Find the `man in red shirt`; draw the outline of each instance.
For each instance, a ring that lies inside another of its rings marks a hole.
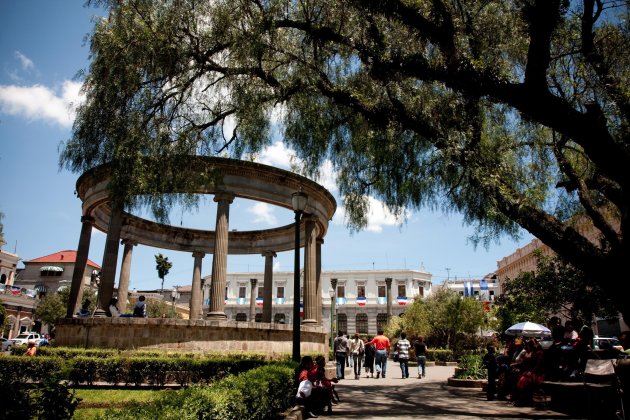
[[[385,378],[386,374],[387,359],[389,354],[389,351],[391,344],[388,338],[384,334],[384,330],[378,330],[378,335],[373,338],[368,344],[373,344],[376,350],[375,359],[375,364],[377,375],[378,379],[382,371],[382,377]]]

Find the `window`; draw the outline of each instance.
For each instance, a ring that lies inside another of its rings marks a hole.
[[[236,316],[236,321],[244,322],[247,321],[247,315],[244,313],[237,313]]]
[[[337,314],[337,332],[341,331],[345,334],[347,334],[347,315],[342,313],[341,314]]]
[[[227,300],[228,298],[228,288],[226,285],[225,291],[225,295],[224,299]]]
[[[405,284],[399,284],[398,287],[398,295],[396,296],[406,297],[406,288]]]
[[[238,297],[244,299],[246,296],[246,286],[240,286],[239,289],[239,293]]]
[[[285,290],[284,286],[281,286],[277,287],[277,298],[282,298],[286,297],[284,295]]]
[[[382,297],[382,298],[386,297],[386,289],[385,285],[379,285],[378,288],[378,297]]]
[[[341,285],[338,285],[337,288],[337,297],[340,298],[345,298],[345,286]]]
[[[384,330],[386,325],[387,325],[387,321],[388,317],[386,313],[379,313],[378,315],[377,313],[376,323],[377,331],[381,331]]]
[[[256,313],[255,318],[255,322],[259,323],[262,322],[262,313]]]
[[[274,316],[274,323],[284,324],[286,323],[286,319],[285,314],[280,313],[276,313]]]
[[[361,298],[365,298],[365,287],[364,285],[360,285],[358,286],[357,287],[357,297]]]
[[[264,288],[262,287],[258,287],[257,297],[259,298],[263,298],[264,296]]]
[[[360,313],[356,315],[356,332],[357,332],[361,334],[367,334],[368,332],[368,315],[364,313]]]

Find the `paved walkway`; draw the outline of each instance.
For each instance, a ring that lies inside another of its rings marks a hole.
[[[515,407],[504,401],[486,401],[484,392],[479,389],[457,388],[446,386],[447,378],[453,375],[455,367],[427,366],[427,378],[417,379],[417,367],[410,368],[410,378],[402,380],[399,364],[389,361],[386,379],[365,378],[364,372],[359,380],[355,380],[352,368],[346,368],[346,379],[340,380],[336,387],[341,400],[338,405],[334,405],[332,418],[336,420],[375,419],[381,420],[390,419],[394,420],[421,418],[442,419],[569,419],[567,415],[553,411],[526,407]]]

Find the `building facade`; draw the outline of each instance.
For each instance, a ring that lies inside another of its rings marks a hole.
[[[405,308],[415,300],[430,295],[432,288],[431,274],[422,271],[402,269],[398,270],[322,271],[320,281],[322,327],[330,332],[331,326],[331,311],[334,306],[336,323],[332,328],[336,331],[340,330],[351,334],[355,332],[375,335],[378,327],[386,325],[388,314],[387,302],[388,288],[391,299],[391,314],[395,316],[405,312]],[[225,312],[228,318],[239,321],[260,321],[262,317],[262,309],[264,301],[263,273],[228,273],[225,291]],[[273,272],[272,306],[272,323],[293,323],[293,272]],[[205,277],[203,282],[204,310],[206,312],[210,301],[210,277]],[[302,286],[299,295],[303,297]]]

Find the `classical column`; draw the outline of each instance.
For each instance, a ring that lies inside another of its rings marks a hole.
[[[127,304],[129,285],[133,248],[138,243],[125,239],[120,242],[124,245],[122,262],[118,288],[118,308],[121,313],[125,313],[127,308]]]
[[[318,324],[323,326],[323,302],[321,278],[321,247],[324,242],[323,238],[317,238],[316,241],[316,280],[316,302],[317,318]]]
[[[189,304],[190,320],[201,319],[202,315],[202,291],[201,278],[202,260],[205,256],[205,252],[195,251],[192,255],[194,258],[194,263],[191,293],[191,298]]]
[[[331,306],[331,334],[334,341],[335,333],[338,330],[335,318],[336,318],[336,312],[337,288],[337,284],[338,280],[336,278],[332,278],[331,281],[331,286],[334,291],[334,295],[332,299]],[[331,341],[331,348],[332,346],[332,339]]]
[[[391,319],[392,313],[392,305],[391,290],[392,278],[387,278],[385,280],[386,284],[386,288],[387,310],[387,320],[388,324]]]
[[[265,258],[264,280],[263,291],[263,303],[262,322],[268,323],[272,323],[272,306],[273,272],[273,258],[276,257],[276,253],[272,251],[266,251],[262,253]]]
[[[317,309],[316,272],[316,244],[317,228],[314,217],[310,216],[305,218],[304,259],[304,319],[302,322],[303,325],[313,325],[317,324]]]
[[[75,263],[67,308],[66,317],[71,319],[78,309],[82,295],[83,285],[83,281],[88,258],[92,228],[94,220],[91,216],[82,216],[81,219],[82,225]]]
[[[122,217],[123,207],[122,203],[116,203],[116,200],[112,200],[112,206],[111,213],[103,258],[101,278],[98,294],[98,300],[100,305],[100,309],[104,309],[108,308],[111,299],[113,295],[119,247],[120,236],[122,228]]]
[[[224,309],[225,306],[224,295],[226,280],[228,246],[229,207],[234,198],[234,194],[225,192],[219,192],[215,194],[214,201],[218,203],[217,210],[215,234],[215,244],[213,256],[212,278],[211,291],[211,302],[208,314],[208,318],[221,320],[227,318]]]
[[[256,316],[255,303],[256,300],[255,293],[257,283],[257,279],[253,278],[254,279],[250,279],[251,286],[250,299],[250,312],[249,321],[251,322],[255,322],[255,314]]]

